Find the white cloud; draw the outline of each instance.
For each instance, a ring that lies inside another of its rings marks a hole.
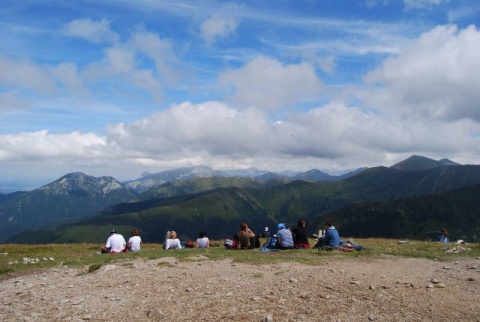
[[[15,110],[19,108],[23,108],[28,106],[30,103],[26,98],[22,97],[21,93],[17,90],[12,90],[14,91],[9,91],[2,93],[0,93],[0,110]]]
[[[19,87],[46,94],[54,92],[55,84],[51,77],[44,67],[27,60],[14,60],[0,54],[0,70],[2,71],[0,74],[0,84],[11,88],[15,88]]]
[[[145,31],[138,31],[133,33],[129,42],[128,41],[128,46],[140,54],[144,55],[153,61],[155,65],[156,75],[166,82],[172,82],[172,83],[178,79],[177,71],[172,70],[172,67],[179,67],[181,66],[170,41],[162,39],[157,35],[153,33]]]
[[[97,44],[104,43],[104,42],[111,43],[117,42],[119,40],[119,36],[110,29],[110,22],[104,19],[100,21],[93,21],[89,19],[78,19],[70,22],[64,26],[63,33],[66,35],[74,37],[78,37]]]
[[[238,25],[238,21],[231,17],[223,15],[218,14],[211,17],[207,19],[201,24],[200,28],[202,37],[206,44],[209,46],[215,43],[219,39],[223,39],[235,33]]]
[[[378,68],[368,74],[365,78],[366,84],[379,86],[377,90],[366,94],[365,98],[375,107],[389,113],[393,113],[408,118],[417,118],[453,120],[468,118],[480,122],[480,111],[477,106],[480,99],[480,59],[480,32],[473,26],[460,30],[454,26],[439,26],[423,35],[400,55],[387,60]]]
[[[408,9],[412,9],[429,8],[433,6],[439,5],[443,2],[447,2],[450,0],[404,0],[404,4],[407,10]]]
[[[318,78],[313,67],[309,63],[304,63],[293,65],[284,65],[277,61],[267,57],[261,56],[251,61],[241,69],[227,71],[222,73],[219,77],[219,81],[221,85],[232,90],[232,99],[241,106],[248,107],[254,107],[266,110],[275,110],[284,107],[290,107],[294,104],[299,102],[306,101],[316,96],[322,88],[322,83]]]
[[[107,147],[105,139],[93,133],[86,133],[74,132],[66,134],[49,134],[46,130],[35,132],[25,132],[12,135],[6,135],[0,136],[0,161],[4,162],[19,161],[24,161],[28,160],[33,161],[55,159],[57,163],[61,160],[68,162],[76,158],[87,159],[107,157],[112,150]]]
[[[238,110],[220,102],[206,102],[198,105],[186,102],[128,124],[120,123],[110,125],[105,137],[90,133],[75,132],[63,134],[51,134],[45,131],[0,136],[0,161],[6,165],[24,164],[62,175],[59,171],[80,171],[91,173],[93,165],[99,175],[111,174],[120,179],[132,179],[145,170],[156,171],[184,166],[204,164],[216,168],[236,168],[254,166],[272,170],[306,170],[314,168],[340,170],[362,166],[390,165],[413,154],[419,154],[439,159],[451,155],[461,155],[466,151],[474,155],[480,153],[480,138],[470,134],[480,131],[480,126],[468,120],[446,123],[435,121],[426,124],[423,120],[403,122],[348,106],[341,102],[336,102],[304,112],[292,114],[279,121],[271,120],[263,111],[254,108]]]

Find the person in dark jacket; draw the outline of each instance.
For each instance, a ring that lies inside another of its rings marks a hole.
[[[294,228],[292,233],[294,242],[294,248],[310,248],[310,244],[309,243],[306,229],[306,225],[304,220],[299,220],[298,223],[298,227]]]

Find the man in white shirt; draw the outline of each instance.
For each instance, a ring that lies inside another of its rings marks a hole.
[[[126,243],[124,238],[121,234],[117,234],[116,229],[115,231],[114,229],[110,231],[110,236],[107,240],[106,245],[102,247],[101,252],[104,253],[117,253],[125,251]]]

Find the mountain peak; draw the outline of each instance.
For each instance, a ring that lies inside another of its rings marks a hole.
[[[399,170],[408,171],[426,170],[440,167],[445,166],[455,165],[459,165],[459,164],[447,159],[443,159],[439,161],[434,160],[423,156],[416,155],[412,155],[412,156],[402,161],[391,166],[390,168]]]

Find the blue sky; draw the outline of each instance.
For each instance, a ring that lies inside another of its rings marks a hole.
[[[145,171],[156,172],[184,166],[204,165],[221,170],[254,167],[275,171],[321,169],[334,174],[349,169],[382,165],[389,166],[414,154],[440,159],[444,157],[463,164],[478,164],[480,123],[480,33],[478,29],[480,2],[461,0],[388,0],[176,1],[150,0],[116,1],[28,1],[2,0],[0,9],[0,181],[24,177],[52,180],[70,172],[81,171],[94,176],[109,175],[121,180],[134,179]]]

